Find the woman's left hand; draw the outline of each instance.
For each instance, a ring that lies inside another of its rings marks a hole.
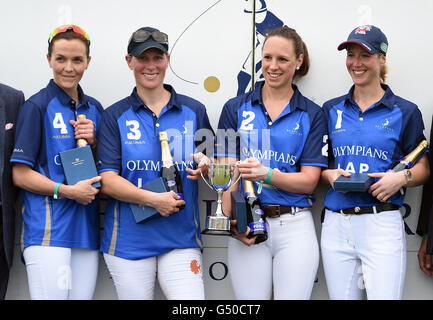
[[[237,230],[237,220],[231,220],[231,225],[232,237],[240,241],[246,245],[246,246],[250,246],[255,244],[256,237],[248,238],[247,237],[251,230],[247,225],[247,231],[244,233],[239,233]]]
[[[74,120],[70,120],[70,124],[74,127],[75,131],[75,139],[85,139],[90,146],[94,147],[96,143],[95,132],[94,124],[92,120],[88,119],[80,119],[76,121]]]
[[[238,165],[238,169],[242,174],[242,178],[246,180],[255,181],[257,181],[266,180],[268,176],[269,170],[269,168],[261,164],[259,160],[255,158],[248,158],[243,161],[240,161]]]
[[[406,178],[403,171],[395,172],[389,171],[391,172],[379,173],[369,173],[368,176],[375,178],[380,178],[380,180],[370,186],[368,190],[369,193],[380,201],[383,202],[387,201],[392,195],[399,191],[402,187],[406,185]]]

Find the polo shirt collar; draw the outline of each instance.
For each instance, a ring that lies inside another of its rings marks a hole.
[[[52,78],[47,86],[48,90],[60,101],[62,105],[68,106],[72,106],[73,104],[71,103],[73,100],[64,90],[55,83],[53,79]],[[76,104],[81,103],[81,105],[88,106],[89,98],[87,95],[85,95],[80,85],[78,85],[78,95],[80,99],[80,102],[76,101]]]
[[[394,94],[388,85],[382,83],[381,86],[384,91],[385,89],[385,93],[381,100],[376,103],[375,106],[383,105],[388,108],[392,109],[395,103],[395,96]],[[347,106],[351,104],[352,105],[356,105],[356,103],[353,99],[353,94],[355,86],[356,85],[353,85],[346,96],[345,101],[345,105]]]
[[[167,109],[170,110],[173,108],[178,108],[176,109],[182,110],[182,104],[179,100],[179,98],[176,92],[172,86],[167,84],[164,84],[164,88],[171,93],[171,96],[169,101],[167,105]],[[134,87],[129,99],[133,109],[135,113],[136,112],[142,107],[142,108],[149,109],[144,103],[137,93],[137,89],[138,88]]]
[[[291,84],[294,91],[294,93],[289,103],[290,103],[290,112],[292,112],[296,109],[299,109],[305,111],[307,110],[307,107],[306,102],[303,96],[300,92],[295,84]],[[252,92],[251,101],[253,106],[256,105],[260,105],[264,106],[262,98],[262,89],[264,82],[265,81],[259,81],[261,82],[257,82],[254,91]]]

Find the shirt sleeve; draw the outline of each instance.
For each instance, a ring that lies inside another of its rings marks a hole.
[[[327,127],[326,118],[322,109],[321,109],[313,114],[311,124],[310,131],[306,140],[300,161],[301,166],[311,166],[328,167],[328,144]]]
[[[10,161],[13,162],[23,163],[28,165],[33,168],[35,167],[41,146],[42,133],[43,127],[43,117],[42,110],[37,105],[30,101],[26,101],[20,109],[18,114],[14,148]]]
[[[98,136],[97,157],[98,161],[97,162],[98,172],[110,171],[121,172],[121,150],[120,133],[117,121],[110,110],[104,110],[102,117]]]
[[[422,117],[421,111],[417,108],[411,113],[406,125],[405,129],[403,133],[404,135],[402,139],[403,144],[402,149],[405,155],[411,152],[422,140],[426,140],[424,129],[425,129]]]

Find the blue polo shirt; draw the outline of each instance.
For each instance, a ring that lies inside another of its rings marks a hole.
[[[114,171],[138,187],[144,185],[160,176],[161,162],[161,147],[159,139],[159,131],[167,131],[173,159],[180,173],[186,205],[185,209],[168,217],[159,216],[141,224],[137,224],[128,203],[109,198],[105,215],[101,251],[120,257],[133,260],[157,256],[174,249],[189,248],[202,248],[200,229],[198,202],[198,182],[187,179],[186,168],[193,168],[194,162],[189,155],[196,152],[196,147],[202,141],[194,141],[198,131],[206,131],[211,144],[213,145],[213,132],[204,106],[199,102],[186,96],[177,94],[171,86],[163,85],[171,94],[171,98],[158,117],[144,104],[134,89],[131,95],[119,101],[105,110],[102,120],[98,141],[98,148],[99,172]]]
[[[417,146],[421,140],[425,139],[423,122],[421,112],[415,104],[393,94],[389,86],[382,84],[385,93],[381,100],[369,107],[363,114],[353,98],[354,85],[347,94],[329,101],[322,105],[326,116],[329,135],[329,158],[334,160],[334,168],[340,168],[352,173],[364,173],[385,172],[394,166]],[[358,192],[340,193],[330,188],[325,197],[324,203],[326,207],[332,210],[336,210],[360,206],[370,206],[383,204],[366,192],[362,193]],[[397,205],[402,205],[405,197],[398,191],[390,198],[390,202]]]
[[[250,157],[256,158],[264,165],[283,172],[299,172],[302,166],[310,166],[327,167],[326,124],[323,112],[319,106],[303,96],[295,85],[293,85],[294,93],[290,101],[275,121],[271,121],[263,103],[261,90],[264,82],[258,82],[254,90],[231,99],[225,104],[219,120],[216,147],[216,155],[220,157],[231,157],[243,160]],[[288,193],[269,185],[263,185],[262,191],[258,196],[264,206],[276,204],[286,206],[311,207],[315,199],[313,195]],[[256,183],[256,191],[259,184]]]
[[[84,94],[80,86],[78,88],[80,101],[76,107],[70,97],[51,80],[46,87],[28,99],[21,108],[18,116],[14,150],[10,162],[15,163],[23,163],[28,165],[34,170],[56,182],[65,183],[65,178],[59,156],[59,152],[75,148],[76,142],[74,128],[68,121],[76,120],[78,114],[84,114],[93,121],[97,133],[103,109],[98,101]],[[23,190],[22,194],[23,202],[22,212],[21,241],[22,248],[32,245],[57,246],[61,247],[99,249],[99,220],[96,200],[86,206],[69,199],[64,198],[56,200],[51,196],[42,195]]]

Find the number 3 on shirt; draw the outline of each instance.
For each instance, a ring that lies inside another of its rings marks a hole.
[[[132,132],[127,133],[127,138],[133,140],[137,140],[141,138],[141,132],[139,129],[139,122],[136,120],[129,120],[131,121],[126,120],[126,125],[129,129]]]
[[[67,126],[66,125],[63,118],[62,113],[55,113],[55,116],[53,122],[53,128],[57,129],[61,129],[60,132],[62,134],[68,134]]]

